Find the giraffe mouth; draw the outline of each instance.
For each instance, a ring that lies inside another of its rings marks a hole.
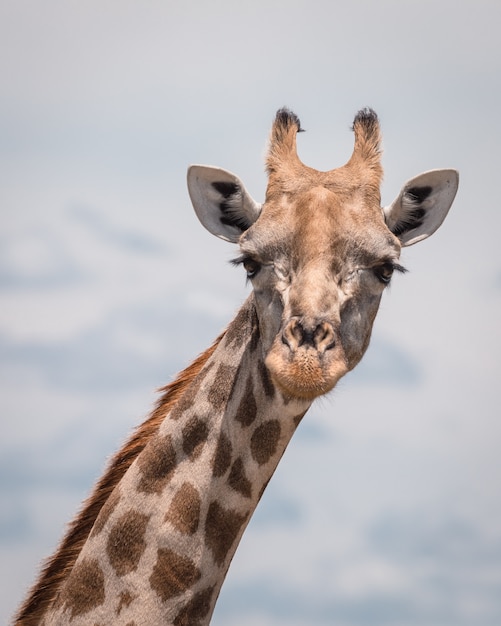
[[[276,350],[272,348],[266,359],[266,364],[273,380],[283,393],[291,397],[312,400],[331,391],[341,377],[347,373],[349,369],[344,360],[339,358],[331,359],[326,359],[316,353],[310,348],[296,350],[294,354],[284,355],[282,350]]]
[[[294,342],[285,340],[281,337],[276,338],[265,360],[266,365],[274,382],[285,395],[296,398],[312,400],[331,391],[341,377],[347,373],[350,369],[347,363],[344,352],[339,342],[333,340],[328,332],[318,346],[300,339]]]

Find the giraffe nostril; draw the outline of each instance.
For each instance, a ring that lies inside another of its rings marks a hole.
[[[314,332],[314,339],[315,345],[319,351],[325,351],[331,349],[335,347],[335,335],[333,327],[329,322],[323,321],[316,328]]]
[[[282,333],[282,342],[286,345],[293,351],[302,346],[312,347],[320,352],[324,352],[335,347],[335,333],[331,323],[324,321],[313,324],[308,327],[297,318],[292,318],[285,327]]]
[[[315,346],[319,351],[323,352],[326,350],[331,350],[336,344],[336,340],[334,330],[331,323],[323,321],[319,323],[313,332],[313,339]]]
[[[285,327],[282,333],[282,342],[288,346],[292,350],[297,349],[303,342],[303,329],[298,319],[293,317]]]

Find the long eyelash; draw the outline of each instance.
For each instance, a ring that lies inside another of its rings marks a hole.
[[[239,266],[244,264],[253,260],[251,256],[245,254],[230,261],[230,263],[234,266]],[[248,271],[246,280],[246,284],[248,284],[252,277]]]
[[[394,271],[404,274],[408,272],[410,270],[408,270],[403,266],[399,264],[392,262],[391,263]]]
[[[230,264],[231,264],[234,266],[238,266],[242,264],[247,260],[249,259],[249,257],[244,255],[242,255],[234,259],[230,260]]]

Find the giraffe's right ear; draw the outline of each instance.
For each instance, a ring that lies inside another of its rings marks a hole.
[[[247,230],[256,220],[261,210],[261,205],[255,202],[245,188],[241,180],[235,175],[223,169],[215,167],[198,165],[193,165],[188,168],[187,179],[189,194],[197,216],[204,227],[219,238],[232,242],[237,242],[243,232]]]

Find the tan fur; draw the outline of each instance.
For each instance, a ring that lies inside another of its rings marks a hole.
[[[95,487],[92,493],[84,503],[80,512],[70,524],[66,534],[55,553],[46,562],[37,581],[13,621],[16,626],[34,626],[39,624],[45,612],[55,599],[61,584],[67,577],[90,533],[98,515],[114,489],[132,463],[157,431],[166,415],[178,401],[213,353],[224,335],[224,332],[213,344],[184,370],[177,377],[174,381],[161,389],[162,395],[150,417],[141,424],[110,462],[107,470]]]
[[[318,171],[303,164],[297,154],[296,136],[301,130],[299,120],[293,115],[285,116],[277,115],[271,130],[266,164],[269,177],[266,199],[267,203],[272,197],[286,193],[299,193],[303,190],[324,187],[340,193],[349,193],[357,189],[379,204],[379,189],[383,173],[381,162],[381,135],[379,123],[376,117],[363,110],[356,117],[353,126],[355,137],[355,143],[352,156],[344,168],[337,168],[324,172]]]

